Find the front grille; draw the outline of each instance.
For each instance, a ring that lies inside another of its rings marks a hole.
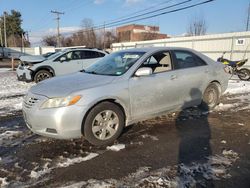
[[[34,97],[25,97],[24,102],[25,103],[23,103],[26,108],[31,108],[40,100]]]

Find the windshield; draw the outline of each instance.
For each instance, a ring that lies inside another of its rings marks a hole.
[[[66,51],[64,50],[60,51],[59,51],[55,53],[54,54],[49,56],[49,57],[46,58],[48,59],[52,59],[59,56],[60,55],[61,55]]]
[[[86,69],[86,73],[98,74],[105,75],[111,75],[118,76],[123,74],[144,54],[146,53],[144,52],[117,52],[106,56]]]

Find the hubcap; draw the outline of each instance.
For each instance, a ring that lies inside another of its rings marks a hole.
[[[92,131],[95,137],[100,140],[106,140],[114,136],[117,131],[119,124],[119,119],[117,115],[114,111],[110,110],[106,110],[97,114],[94,119],[92,123]]]
[[[207,105],[211,106],[215,104],[216,100],[216,91],[214,89],[210,89],[207,93],[207,97],[205,98],[207,98],[206,103],[207,101]]]
[[[39,75],[38,73],[37,80],[39,82],[46,79],[50,78],[50,75],[47,73],[40,73]]]

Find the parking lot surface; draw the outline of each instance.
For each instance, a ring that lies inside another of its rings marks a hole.
[[[245,82],[234,79],[230,80],[228,89],[223,96],[220,104],[212,111],[202,111],[197,108],[192,108],[168,114],[135,124],[125,129],[122,135],[111,147],[100,147],[92,146],[82,139],[76,140],[55,140],[35,135],[26,128],[21,112],[21,104],[23,96],[32,85],[16,81],[16,76],[14,72],[5,71],[0,72],[0,186],[6,187],[95,187],[171,187],[250,187],[250,82]]]

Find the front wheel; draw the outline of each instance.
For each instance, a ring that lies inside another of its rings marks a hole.
[[[41,70],[37,72],[34,77],[34,81],[37,83],[42,81],[46,79],[48,79],[52,77],[52,75],[49,71],[45,70]]]
[[[219,102],[220,96],[220,92],[218,87],[220,87],[215,83],[210,83],[203,94],[202,102],[200,106],[202,109],[209,110],[215,108],[215,107]]]
[[[250,80],[250,70],[245,68],[243,68],[239,70],[238,69],[237,74],[240,80],[244,80],[245,81]]]
[[[125,117],[123,112],[120,107],[113,103],[109,102],[102,102],[93,108],[88,114],[84,123],[83,132],[85,137],[87,141],[94,145],[106,145],[111,143],[120,136],[121,133],[123,129],[125,122]]]

